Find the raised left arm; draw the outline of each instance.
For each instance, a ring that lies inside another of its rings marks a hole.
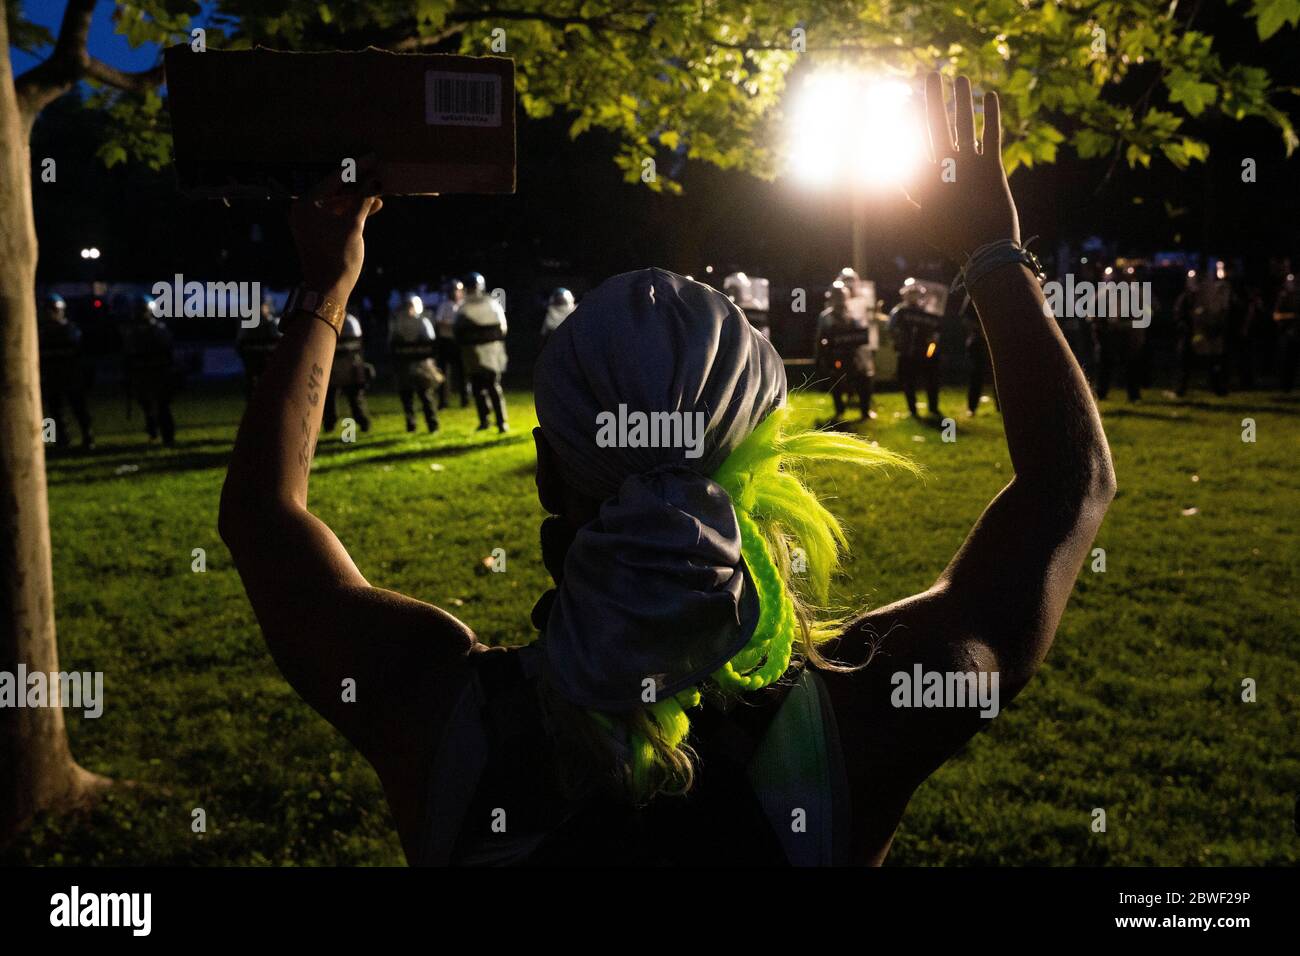
[[[379,766],[389,754],[398,761],[410,750],[399,739],[410,716],[403,708],[429,705],[406,685],[462,658],[474,644],[473,635],[460,621],[430,605],[369,585],[333,532],[307,509],[308,478],[322,416],[322,401],[336,342],[334,329],[314,316],[302,313],[287,317],[286,328],[242,420],[221,498],[219,531],[230,550],[272,655],[293,688]],[[359,274],[364,253],[362,234],[365,219],[382,204],[376,197],[334,196],[319,202],[299,201],[291,214],[307,287],[345,304]],[[354,681],[355,695],[344,695],[347,680]]]

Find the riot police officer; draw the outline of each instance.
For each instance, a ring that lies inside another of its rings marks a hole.
[[[1209,276],[1198,276],[1194,270],[1188,273],[1185,289],[1176,302],[1174,312],[1179,328],[1180,373],[1175,393],[1180,397],[1186,394],[1193,370],[1200,366],[1207,370],[1211,389],[1218,395],[1227,395],[1226,356],[1226,337],[1234,302],[1233,292],[1226,278],[1226,267],[1220,261]]]
[[[860,290],[861,278],[854,268],[846,266],[842,268],[832,283],[837,282],[841,283],[845,289],[847,298],[851,301],[859,295]]]
[[[500,380],[508,365],[505,344],[507,321],[504,309],[487,291],[484,276],[473,272],[465,280],[467,295],[459,310],[456,326],[456,336],[470,380],[480,421],[478,431],[489,428],[488,409],[490,403],[499,433],[508,431],[505,402]]]
[[[767,279],[759,277],[751,277],[742,271],[737,271],[729,274],[724,278],[722,290],[744,313],[749,322],[766,338],[771,339],[771,333],[769,283]]]
[[[56,446],[67,447],[70,438],[64,416],[65,401],[71,408],[80,430],[82,447],[88,451],[95,446],[86,396],[88,381],[88,371],[83,358],[81,329],[67,318],[66,301],[56,293],[46,298],[38,326],[40,377],[44,416],[54,422]]]
[[[436,335],[433,324],[425,314],[422,299],[412,294],[400,306],[390,325],[389,347],[394,363],[400,400],[405,414],[407,433],[416,431],[416,423],[413,398],[418,395],[428,432],[436,432],[440,426],[434,401],[434,391],[444,379],[434,361]]]
[[[1276,299],[1272,318],[1276,325],[1280,367],[1280,389],[1288,393],[1293,389],[1300,360],[1300,286],[1294,273],[1288,273]]]
[[[837,280],[827,294],[828,306],[818,317],[818,334],[816,358],[819,375],[827,381],[834,405],[836,422],[842,420],[852,392],[857,395],[862,420],[878,417],[871,407],[875,370],[874,350],[878,344],[878,334],[872,326],[858,321],[850,314],[848,306],[848,290],[843,282]]]
[[[568,288],[559,287],[552,292],[548,300],[546,312],[541,329],[541,339],[543,344],[574,310],[576,306],[574,296]]]
[[[358,317],[349,312],[345,316],[336,344],[329,382],[326,389],[322,414],[322,428],[326,431],[332,431],[337,421],[336,400],[337,392],[341,390],[345,395],[352,417],[363,432],[368,432],[371,425],[366,398],[366,389],[370,380],[371,367],[364,360],[362,327]]]
[[[902,301],[890,312],[889,323],[898,352],[898,376],[910,413],[915,417],[919,417],[916,400],[917,384],[923,385],[926,390],[929,414],[939,417],[939,354],[940,318],[923,309],[922,303],[928,291],[925,286],[909,278],[899,292]]]
[[[969,371],[967,397],[967,417],[974,417],[982,398],[985,380],[989,377],[991,363],[987,344],[980,321],[972,306],[967,309],[963,317],[966,328],[965,346],[969,364]],[[995,381],[993,395],[995,406],[999,408]]]
[[[124,334],[125,381],[128,397],[133,397],[140,405],[144,414],[146,431],[151,442],[161,436],[163,444],[170,447],[174,444],[175,428],[171,405],[176,383],[177,371],[175,366],[173,337],[162,318],[157,302],[152,296],[142,295],[138,299]]]
[[[459,280],[451,280],[444,285],[443,296],[435,312],[434,318],[436,363],[444,379],[439,386],[439,410],[448,407],[448,391],[453,388],[460,397],[461,408],[469,405],[469,385],[459,348],[455,338],[455,326],[457,314],[465,295],[465,284]]]
[[[1106,399],[1116,370],[1122,367],[1126,392],[1130,402],[1139,401],[1143,372],[1142,361],[1145,342],[1145,330],[1134,326],[1132,318],[1110,313],[1115,310],[1108,310],[1106,315],[1093,317],[1092,326],[1096,339],[1096,356],[1095,385],[1098,399]],[[1103,274],[1109,276],[1112,270],[1108,267]]]
[[[241,325],[236,340],[236,349],[245,368],[246,397],[250,397],[265,369],[282,335],[272,301],[268,298],[262,300],[258,324],[251,327]]]

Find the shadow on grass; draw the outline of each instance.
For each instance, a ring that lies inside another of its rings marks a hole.
[[[1103,413],[1103,421],[1114,419],[1134,418],[1155,420],[1163,422],[1182,424],[1202,424],[1188,415],[1172,414],[1155,410],[1149,407],[1123,406],[1105,409]],[[1159,406],[1168,409],[1176,409],[1182,406]]]
[[[148,445],[105,446],[102,456],[99,451],[79,454],[75,460],[63,457],[51,459],[47,479],[50,485],[83,484],[107,481],[126,476],[159,473],[174,473],[227,467],[233,447],[223,442],[195,441],[177,443],[172,449]],[[531,433],[519,432],[491,439],[450,444],[428,444],[380,454],[367,454],[372,450],[407,444],[411,439],[399,437],[362,442],[351,445],[332,443],[317,448],[316,460],[329,471],[357,466],[416,460],[437,461],[499,446],[531,442]],[[131,465],[129,472],[116,470]],[[346,455],[349,460],[337,460]]]
[[[74,461],[63,456],[47,459],[47,481],[51,485],[94,483],[131,475],[186,471],[224,466],[229,461],[231,446],[227,443],[196,440],[178,443],[170,448],[159,445],[120,445],[102,446],[93,452],[79,454]]]
[[[918,426],[932,431],[939,432],[943,430],[945,421],[953,416],[943,413],[916,415],[908,413],[898,418],[891,418],[887,421],[882,419],[875,423],[879,428],[883,422],[886,427],[894,429],[907,429]]]
[[[1171,406],[1211,412],[1242,412],[1254,414],[1269,413],[1291,416],[1300,415],[1300,405],[1280,404],[1277,396],[1262,397],[1260,402],[1253,404],[1246,404],[1238,401],[1228,402],[1218,402],[1202,400],[1183,400],[1171,402]]]
[[[180,451],[219,444],[230,444],[231,440],[214,438],[179,440],[169,447],[158,442],[148,443],[142,435],[140,440],[132,442],[117,441],[110,443],[98,442],[94,450],[88,451],[81,448],[55,451],[47,450],[47,462],[66,469],[93,467],[114,463],[114,458],[134,458],[144,455],[165,456]]]
[[[176,474],[188,471],[225,467],[231,455],[231,448],[226,448],[205,452],[188,452],[159,455],[123,462],[115,467],[111,462],[102,463],[103,472],[96,468],[85,468],[74,474],[51,472],[48,480],[50,485],[87,484],[109,481],[120,478],[150,474]],[[127,471],[117,471],[127,465],[136,466]]]
[[[532,443],[531,433],[515,433],[488,440],[463,442],[456,444],[441,445],[437,444],[421,446],[400,451],[367,457],[355,464],[389,463],[407,461],[414,459],[434,462],[440,459],[457,457],[478,451],[505,445],[520,444],[526,441]],[[529,471],[533,470],[530,463]]]
[[[47,479],[50,485],[83,484],[107,481],[122,477],[161,473],[177,473],[227,467],[233,450],[232,444],[218,440],[195,440],[186,442],[178,442],[171,448],[144,445],[104,446],[104,455],[98,451],[79,455],[76,461],[60,458],[48,462]],[[318,459],[323,461],[358,449],[331,445],[318,449]],[[374,448],[398,444],[402,439],[392,438],[367,443],[364,447]],[[357,463],[373,460],[366,457]],[[346,462],[342,467],[355,462]]]

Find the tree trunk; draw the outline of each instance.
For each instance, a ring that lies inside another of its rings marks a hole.
[[[15,675],[21,662],[29,673],[59,671],[54,616],[51,553],[40,394],[35,297],[36,242],[32,205],[29,139],[32,119],[20,111],[12,76],[4,4],[0,1],[0,671]],[[109,782],[79,767],[71,757],[62,709],[57,707],[0,708],[0,846],[8,842],[42,810],[59,811],[82,805]]]

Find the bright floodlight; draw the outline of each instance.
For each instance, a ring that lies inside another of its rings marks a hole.
[[[847,70],[835,70],[811,74],[804,82],[790,110],[789,164],[794,175],[806,184],[822,186],[838,184],[867,187],[896,184],[905,178],[924,156],[923,133],[910,85],[900,81]]]

